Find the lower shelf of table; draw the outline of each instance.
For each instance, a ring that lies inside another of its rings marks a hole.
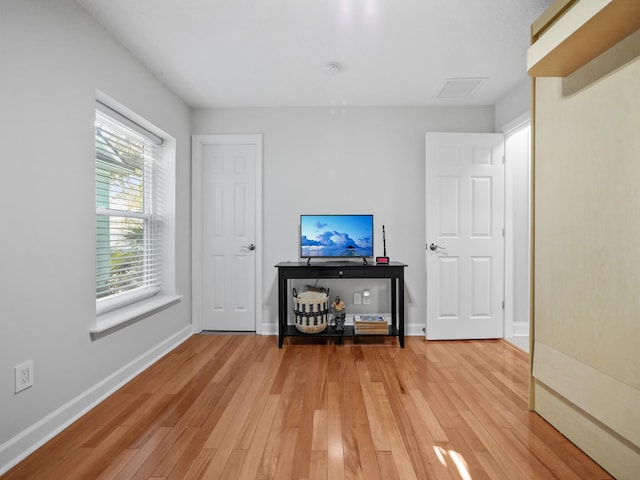
[[[388,334],[369,334],[355,333],[354,326],[350,325],[346,325],[343,332],[337,332],[335,326],[328,326],[323,332],[310,334],[301,332],[293,325],[287,325],[283,336],[309,337],[308,338],[314,337],[318,338],[322,337],[333,338],[343,338],[362,337],[366,336],[371,337],[378,336],[382,337],[387,336],[399,336],[399,332],[397,328],[392,325],[388,325]]]

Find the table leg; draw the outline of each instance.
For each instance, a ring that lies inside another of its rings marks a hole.
[[[279,271],[278,282],[278,344],[279,348],[282,348],[283,344],[287,318],[287,280],[281,271],[280,273]]]
[[[398,279],[398,290],[399,312],[399,323],[398,327],[399,331],[399,339],[400,347],[404,349],[404,332],[405,320],[404,316],[405,312],[404,299],[404,279],[402,275]]]
[[[394,330],[397,330],[398,324],[398,320],[397,297],[397,281],[396,277],[390,277],[391,287],[391,323]]]

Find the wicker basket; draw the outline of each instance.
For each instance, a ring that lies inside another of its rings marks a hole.
[[[312,291],[306,291],[298,294],[294,288],[293,295],[294,325],[300,332],[311,334],[323,332],[327,328],[329,307],[328,295],[326,292]]]

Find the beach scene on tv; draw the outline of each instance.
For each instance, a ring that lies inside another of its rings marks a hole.
[[[373,257],[373,219],[372,215],[301,215],[301,258],[316,257]]]

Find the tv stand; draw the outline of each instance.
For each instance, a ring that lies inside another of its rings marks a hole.
[[[391,319],[388,336],[398,336],[400,347],[404,349],[404,270],[407,265],[399,262],[392,262],[382,265],[344,261],[334,261],[320,262],[312,264],[308,262],[282,262],[277,264],[278,274],[278,318],[279,348],[282,348],[285,337],[290,336],[315,337],[348,338],[357,338],[353,326],[345,326],[344,332],[337,332],[333,326],[328,326],[324,332],[313,334],[306,334],[298,331],[295,325],[288,325],[289,303],[289,281],[293,279],[348,278],[354,278],[389,279],[391,284]]]

